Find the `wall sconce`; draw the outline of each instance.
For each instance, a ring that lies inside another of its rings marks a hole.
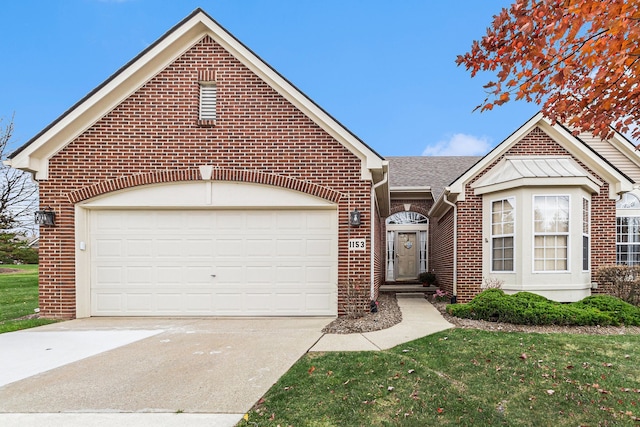
[[[350,220],[349,222],[351,226],[360,226],[361,224],[361,212],[360,212],[356,209],[350,213]]]
[[[36,211],[35,214],[35,223],[38,225],[51,226],[55,226],[55,213],[50,207],[45,209]]]

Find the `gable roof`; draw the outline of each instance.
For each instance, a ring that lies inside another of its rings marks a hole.
[[[385,158],[389,161],[389,186],[391,191],[409,188],[417,189],[430,190],[434,199],[438,198],[446,186],[450,184],[470,167],[483,157],[478,156],[389,156]]]
[[[518,129],[448,186],[432,208],[430,213],[434,214],[448,209],[448,203],[442,199],[446,197],[449,202],[461,201],[465,199],[465,186],[472,180],[535,128],[539,128],[548,135],[568,152],[609,183],[609,195],[610,199],[616,199],[618,194],[633,190],[634,180],[622,172],[613,164],[590,146],[572,134],[566,127],[548,120],[541,113],[537,113]]]
[[[78,102],[25,144],[10,155],[5,163],[13,167],[33,172],[36,179],[47,179],[49,159],[87,129],[207,35],[260,77],[265,82],[360,159],[362,165],[361,174],[363,179],[371,179],[375,182],[382,181],[389,165],[382,157],[346,128],[203,11],[198,8]],[[378,191],[387,190],[383,184]]]

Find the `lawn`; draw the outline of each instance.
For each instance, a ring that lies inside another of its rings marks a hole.
[[[34,310],[38,307],[38,265],[14,265],[8,266],[2,265],[0,267],[21,270],[18,272],[0,274],[0,333],[8,332],[42,325],[54,322],[48,319],[22,319],[26,316],[35,314]]]
[[[402,345],[388,351],[364,352],[309,353],[297,362],[268,392],[248,414],[248,420],[240,422],[239,426],[425,426],[438,425],[461,426],[610,426],[639,425],[635,417],[640,417],[640,335],[599,336],[595,335],[538,334],[491,332],[469,329],[452,329]]]

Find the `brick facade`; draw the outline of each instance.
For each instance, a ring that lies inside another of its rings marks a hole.
[[[50,159],[48,179],[40,181],[41,206],[51,207],[57,214],[55,227],[41,229],[40,300],[41,314],[46,317],[71,318],[75,317],[75,264],[74,203],[119,189],[146,184],[198,179],[198,165],[214,165],[215,179],[269,184],[305,192],[338,204],[339,238],[339,312],[344,313],[346,283],[359,285],[358,299],[363,307],[368,307],[371,263],[370,252],[348,252],[348,238],[368,238],[371,228],[371,182],[361,179],[361,161],[230,54],[206,36]],[[199,82],[203,75],[215,75],[218,102],[215,126],[203,126],[198,122]],[[349,212],[356,208],[362,213],[362,226],[349,228]]]

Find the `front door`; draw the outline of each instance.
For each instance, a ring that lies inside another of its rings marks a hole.
[[[418,246],[416,245],[417,237],[415,232],[398,232],[397,239],[397,249],[396,253],[397,259],[397,280],[407,280],[416,279],[418,271],[417,260]]]

